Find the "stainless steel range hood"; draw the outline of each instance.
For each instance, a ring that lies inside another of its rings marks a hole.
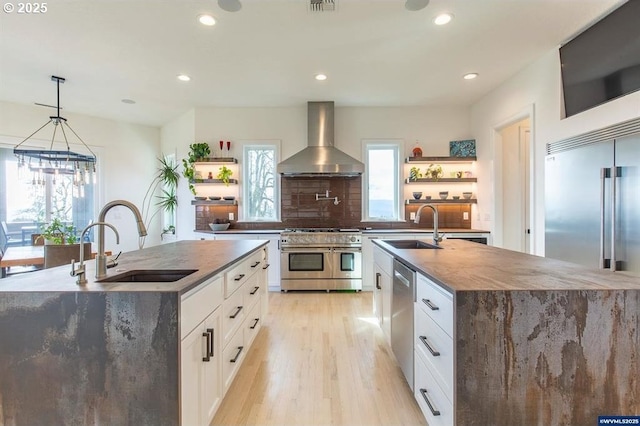
[[[291,177],[326,176],[354,176],[361,175],[364,171],[364,164],[334,147],[334,102],[308,102],[308,146],[304,149],[278,164],[277,171],[284,176]]]

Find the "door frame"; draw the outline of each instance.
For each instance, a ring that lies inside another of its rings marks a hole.
[[[502,246],[504,237],[503,226],[503,198],[502,140],[501,131],[505,128],[522,120],[529,119],[530,127],[529,151],[528,202],[528,209],[529,223],[526,225],[526,216],[522,220],[530,231],[529,242],[529,246],[525,251],[532,254],[536,253],[536,242],[534,225],[536,221],[534,197],[535,195],[535,181],[534,177],[535,165],[535,123],[534,104],[530,104],[511,116],[492,125],[490,131],[490,137],[493,154],[493,191],[494,195],[493,214],[494,219],[492,228],[493,241],[493,245]]]

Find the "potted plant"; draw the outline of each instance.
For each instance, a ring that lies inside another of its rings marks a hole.
[[[60,218],[55,218],[41,229],[41,238],[43,238],[45,243],[44,252],[44,267],[47,268],[68,264],[73,260],[79,261],[80,255],[80,242],[75,227],[71,224],[64,224]],[[91,255],[91,243],[86,241],[84,249],[85,258],[89,259]]]
[[[40,238],[44,239],[44,245],[52,245],[73,244],[77,243],[78,238],[76,235],[76,231],[74,226],[69,224],[69,225],[64,224],[59,218],[54,218],[52,221],[42,228]]]
[[[409,180],[411,181],[415,181],[418,179],[423,177],[423,176],[418,167],[411,167],[410,172]]]
[[[177,207],[178,202],[176,192],[177,187],[180,177],[178,171],[178,165],[163,155],[158,158],[159,165],[151,183],[148,188],[144,197],[142,207],[142,216],[147,228],[153,219],[160,211],[164,211],[173,217]],[[154,197],[158,200],[154,205],[158,207],[151,213],[152,208],[151,204],[155,194],[160,186],[162,187],[161,194]]]
[[[206,143],[195,143],[190,145],[190,150],[186,159],[182,159],[183,167],[184,168],[183,173],[184,177],[188,179],[189,183],[189,188],[192,193],[196,196],[196,191],[193,183],[195,180],[195,162],[202,161],[207,158],[211,151],[209,145]]]
[[[426,175],[432,179],[437,180],[442,177],[443,171],[441,166],[439,165],[430,164],[426,172]]]
[[[225,166],[222,166],[219,170],[219,171],[216,178],[222,180],[225,185],[228,186],[230,181],[229,179],[232,174],[233,174],[233,171]]]

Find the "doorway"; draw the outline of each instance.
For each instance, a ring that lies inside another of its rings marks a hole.
[[[532,178],[532,136],[530,115],[518,118],[495,128],[494,146],[496,157],[496,180],[495,184],[496,198],[496,244],[503,248],[528,253],[534,253],[532,233]]]

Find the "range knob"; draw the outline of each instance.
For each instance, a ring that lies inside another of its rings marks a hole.
[[[351,236],[350,239],[351,242],[355,242],[357,241],[357,237],[355,236]]]

